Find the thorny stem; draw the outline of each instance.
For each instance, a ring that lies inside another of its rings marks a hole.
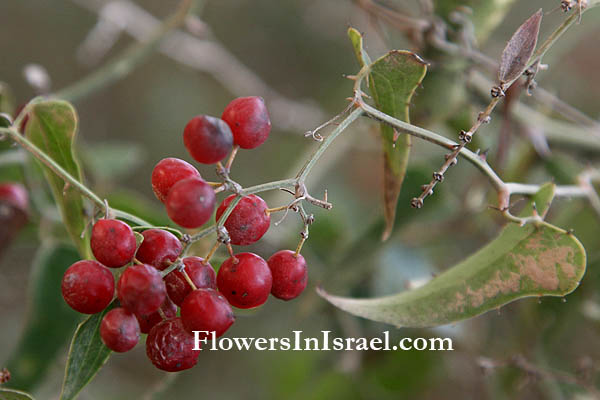
[[[504,82],[500,82],[499,86],[492,88],[492,99],[486,108],[478,116],[472,127],[467,131],[461,131],[459,135],[461,143],[457,145],[452,152],[446,155],[446,160],[442,165],[439,170],[433,173],[433,177],[429,184],[423,186],[421,194],[417,197],[412,199],[411,206],[415,208],[421,208],[426,198],[433,194],[433,190],[438,183],[443,181],[444,175],[449,168],[456,164],[457,157],[461,151],[467,144],[471,142],[472,137],[483,123],[490,122],[491,114],[503,96],[503,92],[521,77],[518,76],[511,80]],[[578,19],[578,14],[573,13],[539,46],[529,60],[527,70],[538,64],[543,56],[563,33]],[[507,205],[500,205],[501,209],[507,207]]]
[[[579,110],[555,96],[555,95],[541,87],[536,87],[535,94],[533,98],[544,104],[550,105],[555,111],[573,122],[586,126],[594,127],[598,128],[600,135],[600,123],[591,118]],[[432,35],[429,41],[436,48],[450,54],[463,56],[478,64],[485,66],[489,70],[496,72],[500,65],[492,58],[471,47],[466,47],[453,43],[438,35]]]
[[[482,53],[473,47],[449,41],[446,36],[446,28],[441,20],[424,20],[406,16],[389,7],[371,0],[359,0],[359,6],[376,16],[384,20],[402,32],[407,32],[413,37],[420,37],[435,48],[449,54],[468,58],[475,63],[482,65],[486,68],[496,72],[500,66],[496,60]],[[541,87],[537,87],[534,99],[543,104],[551,105],[553,109],[565,117],[584,126],[589,126],[599,128],[600,124],[579,110],[575,108]],[[600,0],[595,0],[582,9],[583,12],[600,5]],[[580,15],[577,11],[575,14]]]
[[[457,153],[472,164],[486,176],[498,194],[499,203],[498,205],[504,216],[511,221],[520,223],[529,222],[511,215],[508,211],[510,196],[518,194],[529,195],[534,194],[540,189],[540,185],[515,183],[505,183],[490,166],[484,158],[464,147]],[[363,102],[358,102],[359,106],[367,116],[388,124],[397,129],[408,134],[447,149],[453,149],[457,147],[458,143],[431,131],[402,121],[388,115]],[[600,199],[593,188],[590,182],[600,180],[600,174],[594,170],[583,172],[579,179],[578,185],[556,186],[555,197],[579,197],[588,199],[596,211],[600,216]]]
[[[459,145],[457,143],[443,136],[428,130],[397,119],[388,115],[365,103],[361,103],[360,107],[365,111],[366,115],[380,121],[388,124],[395,128],[412,136],[419,138],[447,149],[452,149]],[[502,189],[505,185],[502,180],[485,160],[475,153],[463,147],[458,154],[463,157],[486,175],[493,187],[497,190]]]
[[[492,112],[501,99],[500,97],[494,97],[483,112],[479,114],[477,119],[473,126],[467,131],[461,131],[459,138],[461,138],[461,143],[456,145],[451,153],[450,153],[445,156],[446,160],[439,170],[433,173],[433,179],[422,189],[422,193],[418,197],[411,200],[411,206],[414,208],[421,208],[426,197],[427,197],[433,194],[433,190],[438,182],[442,182],[444,178],[444,175],[449,168],[457,163],[457,155],[465,148],[466,144],[470,142],[473,135],[479,128],[482,123],[488,122]]]

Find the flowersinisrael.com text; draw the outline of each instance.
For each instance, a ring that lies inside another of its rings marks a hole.
[[[417,350],[442,351],[453,351],[452,338],[414,338],[406,337],[393,342],[390,338],[389,331],[383,331],[381,337],[365,338],[344,338],[331,336],[331,331],[321,331],[321,337],[303,337],[303,331],[292,331],[292,337],[274,337],[270,338],[242,337],[225,337],[217,338],[215,332],[203,331],[194,331],[194,350],[228,351],[235,350],[241,351],[248,350],[271,351],[349,351],[353,350],[364,351],[372,350],[377,351]]]

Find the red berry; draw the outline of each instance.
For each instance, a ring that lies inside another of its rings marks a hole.
[[[140,327],[135,316],[124,308],[121,307],[110,310],[103,318],[100,327],[100,335],[103,342],[108,348],[116,352],[125,352],[131,350],[138,343],[140,335]]]
[[[165,202],[169,191],[174,184],[179,181],[186,178],[195,177],[201,178],[200,174],[195,167],[183,160],[175,158],[165,158],[157,163],[153,170],[151,179],[153,191],[158,199],[162,202]]]
[[[136,257],[140,262],[151,265],[160,270],[164,270],[166,268],[178,258],[182,250],[182,245],[179,239],[174,235],[166,230],[158,229],[150,229],[142,232],[144,239],[137,251]]]
[[[98,262],[93,260],[82,260],[71,265],[65,272],[63,276],[61,287],[63,297],[69,306],[80,313],[91,314],[97,313],[105,309],[112,300],[114,292],[114,278],[110,270]]]
[[[288,250],[281,250],[272,255],[267,262],[272,274],[273,282],[271,294],[277,298],[284,300],[290,300],[299,296],[306,287],[308,276],[305,258],[301,254],[296,255],[294,251]]]
[[[248,149],[256,148],[266,140],[270,132],[271,124],[267,109],[262,98],[254,96],[255,97],[243,97],[235,99],[227,105],[221,117],[229,126],[233,134],[235,144],[239,145],[241,148]]]
[[[267,299],[272,287],[272,277],[271,272],[266,262],[258,255],[251,253],[241,253],[227,259],[221,266],[217,275],[217,285],[219,290],[227,299],[231,305],[240,308],[252,308],[262,305]]]
[[[252,194],[242,198],[231,212],[224,225],[228,232],[232,244],[237,245],[249,245],[259,240],[267,231],[270,225],[270,217],[267,211],[267,205],[265,201],[258,196]],[[230,195],[221,203],[216,212],[216,220],[218,221],[236,195]]]
[[[123,222],[115,219],[101,219],[94,224],[91,237],[91,248],[94,255],[97,260],[106,266],[112,268],[118,268],[130,262],[134,256],[137,246],[135,237],[131,228]]]
[[[176,183],[170,191],[165,204],[169,217],[177,224],[185,228],[196,228],[201,226],[208,221],[211,217],[215,207],[216,198],[212,187],[202,180],[197,178],[187,178]]]
[[[146,340],[146,353],[151,362],[159,369],[170,372],[174,372],[188,369],[194,366],[197,362],[200,350],[193,350],[195,342],[194,337],[187,332],[184,328],[180,318],[179,317],[161,322],[152,328]]]
[[[216,275],[214,270],[209,263],[205,263],[203,259],[199,257],[187,257],[182,260],[185,266],[184,270],[197,288],[209,288],[216,289]],[[188,294],[193,290],[180,270],[174,270],[165,277],[166,288],[169,297],[176,305],[181,306]]]
[[[232,308],[225,298],[216,291],[212,289],[197,289],[190,293],[185,299],[181,307],[181,319],[186,330],[193,334],[193,331],[200,331],[215,332],[216,337],[223,335],[234,322],[235,320]],[[200,333],[200,337],[208,337],[209,333]]]
[[[146,315],[136,315],[137,320],[138,320],[141,332],[146,334],[150,331],[152,327],[161,322],[163,318],[159,311]],[[166,318],[169,319],[176,317],[177,311],[177,306],[166,296],[165,300],[161,306],[160,309]]]
[[[184,130],[184,144],[191,156],[197,161],[204,164],[212,164],[222,160],[228,153],[231,149],[233,144],[233,136],[230,127],[222,120],[215,117],[201,115],[193,118],[189,121]]]
[[[166,295],[166,289],[160,273],[156,268],[146,264],[135,264],[127,268],[121,276],[117,284],[117,296],[123,307],[138,315],[146,315],[157,311],[165,299]]]
[[[0,186],[0,202],[8,204],[26,213],[28,209],[28,194],[25,188],[22,184],[16,183],[2,183]]]

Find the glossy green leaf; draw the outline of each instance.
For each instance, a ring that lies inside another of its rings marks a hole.
[[[109,310],[115,307],[115,300],[102,312],[90,316],[77,327],[70,346],[60,400],[68,400],[75,399],[82,389],[90,382],[100,369],[106,363],[112,351],[106,347],[101,340],[99,330],[102,319]]]
[[[369,84],[371,95],[378,109],[387,114],[404,121],[409,122],[409,105],[413,95],[425,76],[427,69],[426,63],[415,54],[407,51],[399,51],[395,50],[388,53],[374,62],[370,67]],[[386,226],[382,236],[382,240],[387,240],[393,230],[397,202],[405,175],[410,153],[411,139],[409,135],[395,132],[393,128],[386,124],[381,124],[381,132],[383,140],[384,156],[384,215],[386,222]]]
[[[576,289],[585,272],[586,256],[584,248],[573,235],[551,225],[536,226],[529,224],[522,227],[511,223],[489,244],[462,262],[439,275],[422,287],[390,296],[371,299],[356,299],[333,296],[321,290],[320,294],[334,305],[352,314],[373,320],[392,324],[401,327],[427,327],[447,324],[473,317],[498,308],[517,299],[534,296],[564,296]],[[539,214],[543,215],[550,205],[554,192],[554,184],[549,184],[542,187],[523,211],[523,215],[532,214],[534,205]]]
[[[31,105],[28,113],[29,117],[25,134],[31,141],[74,177],[80,181],[82,180],[82,174],[77,160],[75,156],[73,147],[77,129],[78,119],[74,109],[68,102],[55,100],[37,101]],[[89,258],[90,253],[87,238],[82,238],[81,233],[85,230],[86,222],[83,200],[81,195],[75,188],[65,185],[65,182],[48,168],[44,167],[44,172],[56,202],[61,212],[66,229],[79,251],[82,257]]]
[[[0,400],[35,400],[32,396],[27,393],[17,390],[5,388],[0,388]]]
[[[25,328],[19,343],[12,353],[7,366],[12,375],[11,385],[29,391],[41,383],[48,369],[67,342],[81,316],[71,309],[64,301],[61,295],[61,283],[64,272],[70,265],[80,259],[77,251],[73,246],[62,244],[56,245],[45,245],[39,251],[34,261],[29,284],[29,299],[28,310]]]

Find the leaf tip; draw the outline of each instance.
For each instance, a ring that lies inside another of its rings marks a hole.
[[[381,237],[381,241],[383,242],[387,241],[390,237],[393,229],[393,224],[387,224],[386,228],[385,229],[382,233]]]

